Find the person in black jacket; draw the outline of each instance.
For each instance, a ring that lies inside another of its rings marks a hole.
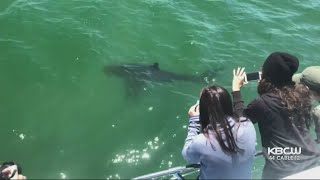
[[[238,79],[238,85],[233,86],[234,105],[234,109],[240,117],[243,115],[249,118],[254,123],[258,123],[262,144],[262,151],[265,158],[265,164],[262,177],[264,179],[279,179],[319,165],[320,159],[320,152],[315,141],[311,137],[309,133],[309,128],[312,122],[311,117],[311,110],[312,106],[310,93],[305,86],[293,83],[292,78],[293,74],[297,71],[299,64],[299,60],[294,56],[287,53],[275,52],[268,56],[263,65],[262,70],[262,78],[258,85],[258,92],[259,96],[254,100],[245,108],[240,95],[240,88],[243,84],[243,78],[235,75],[234,81]]]

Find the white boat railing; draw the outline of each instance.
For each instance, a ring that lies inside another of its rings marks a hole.
[[[316,167],[303,171],[299,173],[294,174],[290,176],[283,178],[284,179],[317,179],[319,180],[320,178],[320,166]]]

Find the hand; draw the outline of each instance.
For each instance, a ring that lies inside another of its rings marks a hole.
[[[11,179],[18,180],[26,180],[26,177],[21,174],[20,174],[16,171],[14,175]],[[8,176],[9,176],[13,173],[12,169],[13,171],[12,167],[15,169],[17,168],[15,167],[14,166],[17,166],[15,165],[13,166],[12,166],[9,167],[3,170],[1,173],[6,174]]]
[[[232,89],[234,91],[240,91],[240,89],[244,84],[245,71],[244,73],[245,68],[242,68],[238,67],[237,72],[234,68],[233,72],[233,76]]]
[[[198,103],[190,107],[188,114],[189,114],[189,117],[198,116],[199,116],[199,104]]]
[[[26,180],[27,179],[26,176],[24,176],[20,174],[18,176],[18,180]]]

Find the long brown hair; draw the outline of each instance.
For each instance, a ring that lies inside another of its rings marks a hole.
[[[294,125],[298,128],[301,133],[307,133],[309,128],[310,128],[312,124],[311,115],[312,104],[310,91],[304,85],[300,84],[295,85],[293,82],[283,86],[278,87],[273,84],[266,79],[262,79],[259,83],[258,87],[258,91],[259,95],[262,95],[269,92],[273,93],[280,97],[282,104],[286,106],[288,110],[288,120],[290,125]]]
[[[209,130],[213,131],[218,142],[222,150],[227,153],[235,153],[243,150],[236,145],[236,140],[232,131],[232,128],[228,122],[228,118],[233,117],[233,109],[231,97],[227,90],[222,87],[215,85],[211,86],[203,89],[201,94],[199,107],[200,111],[200,122],[202,131],[206,137],[209,137]]]

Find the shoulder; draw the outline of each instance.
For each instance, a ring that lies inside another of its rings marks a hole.
[[[252,121],[245,117],[241,117],[239,122],[237,124],[239,125],[235,127],[235,131],[237,135],[237,138],[243,139],[249,143],[249,141],[255,141],[256,139],[256,131],[254,126],[252,122]]]
[[[244,129],[246,131],[251,131],[255,133],[255,129],[253,124],[251,120],[249,118],[245,117],[240,117],[238,124],[237,122],[239,129]]]
[[[253,132],[255,135],[255,130],[254,126],[252,122],[249,118],[245,117],[240,117],[237,121],[235,118],[231,117],[228,120],[230,125],[232,126],[233,131],[238,132],[236,133],[242,132],[240,133],[247,132]]]
[[[254,105],[263,103],[264,102],[264,98],[266,97],[265,93],[264,95],[258,96],[249,104],[254,104]]]
[[[190,153],[200,153],[206,150],[208,145],[209,143],[210,145],[209,139],[202,133],[199,134],[193,138],[192,142],[189,145],[187,149],[187,152]],[[210,141],[212,141],[211,137],[210,136]]]
[[[200,146],[206,144],[207,138],[203,133],[198,134],[193,140],[193,143],[198,146]]]
[[[255,99],[257,99],[257,101],[263,102],[267,101],[271,101],[280,99],[281,98],[277,95],[273,93],[266,93],[264,94],[263,94],[259,96]]]
[[[254,99],[249,105],[252,108],[262,107],[263,108],[268,107],[268,103],[269,105],[272,104],[281,104],[281,100],[279,96],[273,93],[266,93],[264,94],[259,96]]]
[[[206,143],[207,137],[202,133],[199,134],[194,136],[193,136],[189,144],[189,148],[197,148],[197,147],[202,145]]]
[[[250,102],[245,110],[246,112],[254,110],[255,111],[259,110],[260,109],[264,109],[266,105],[265,102],[265,95],[261,95],[263,96],[259,96],[255,98],[252,102]]]

